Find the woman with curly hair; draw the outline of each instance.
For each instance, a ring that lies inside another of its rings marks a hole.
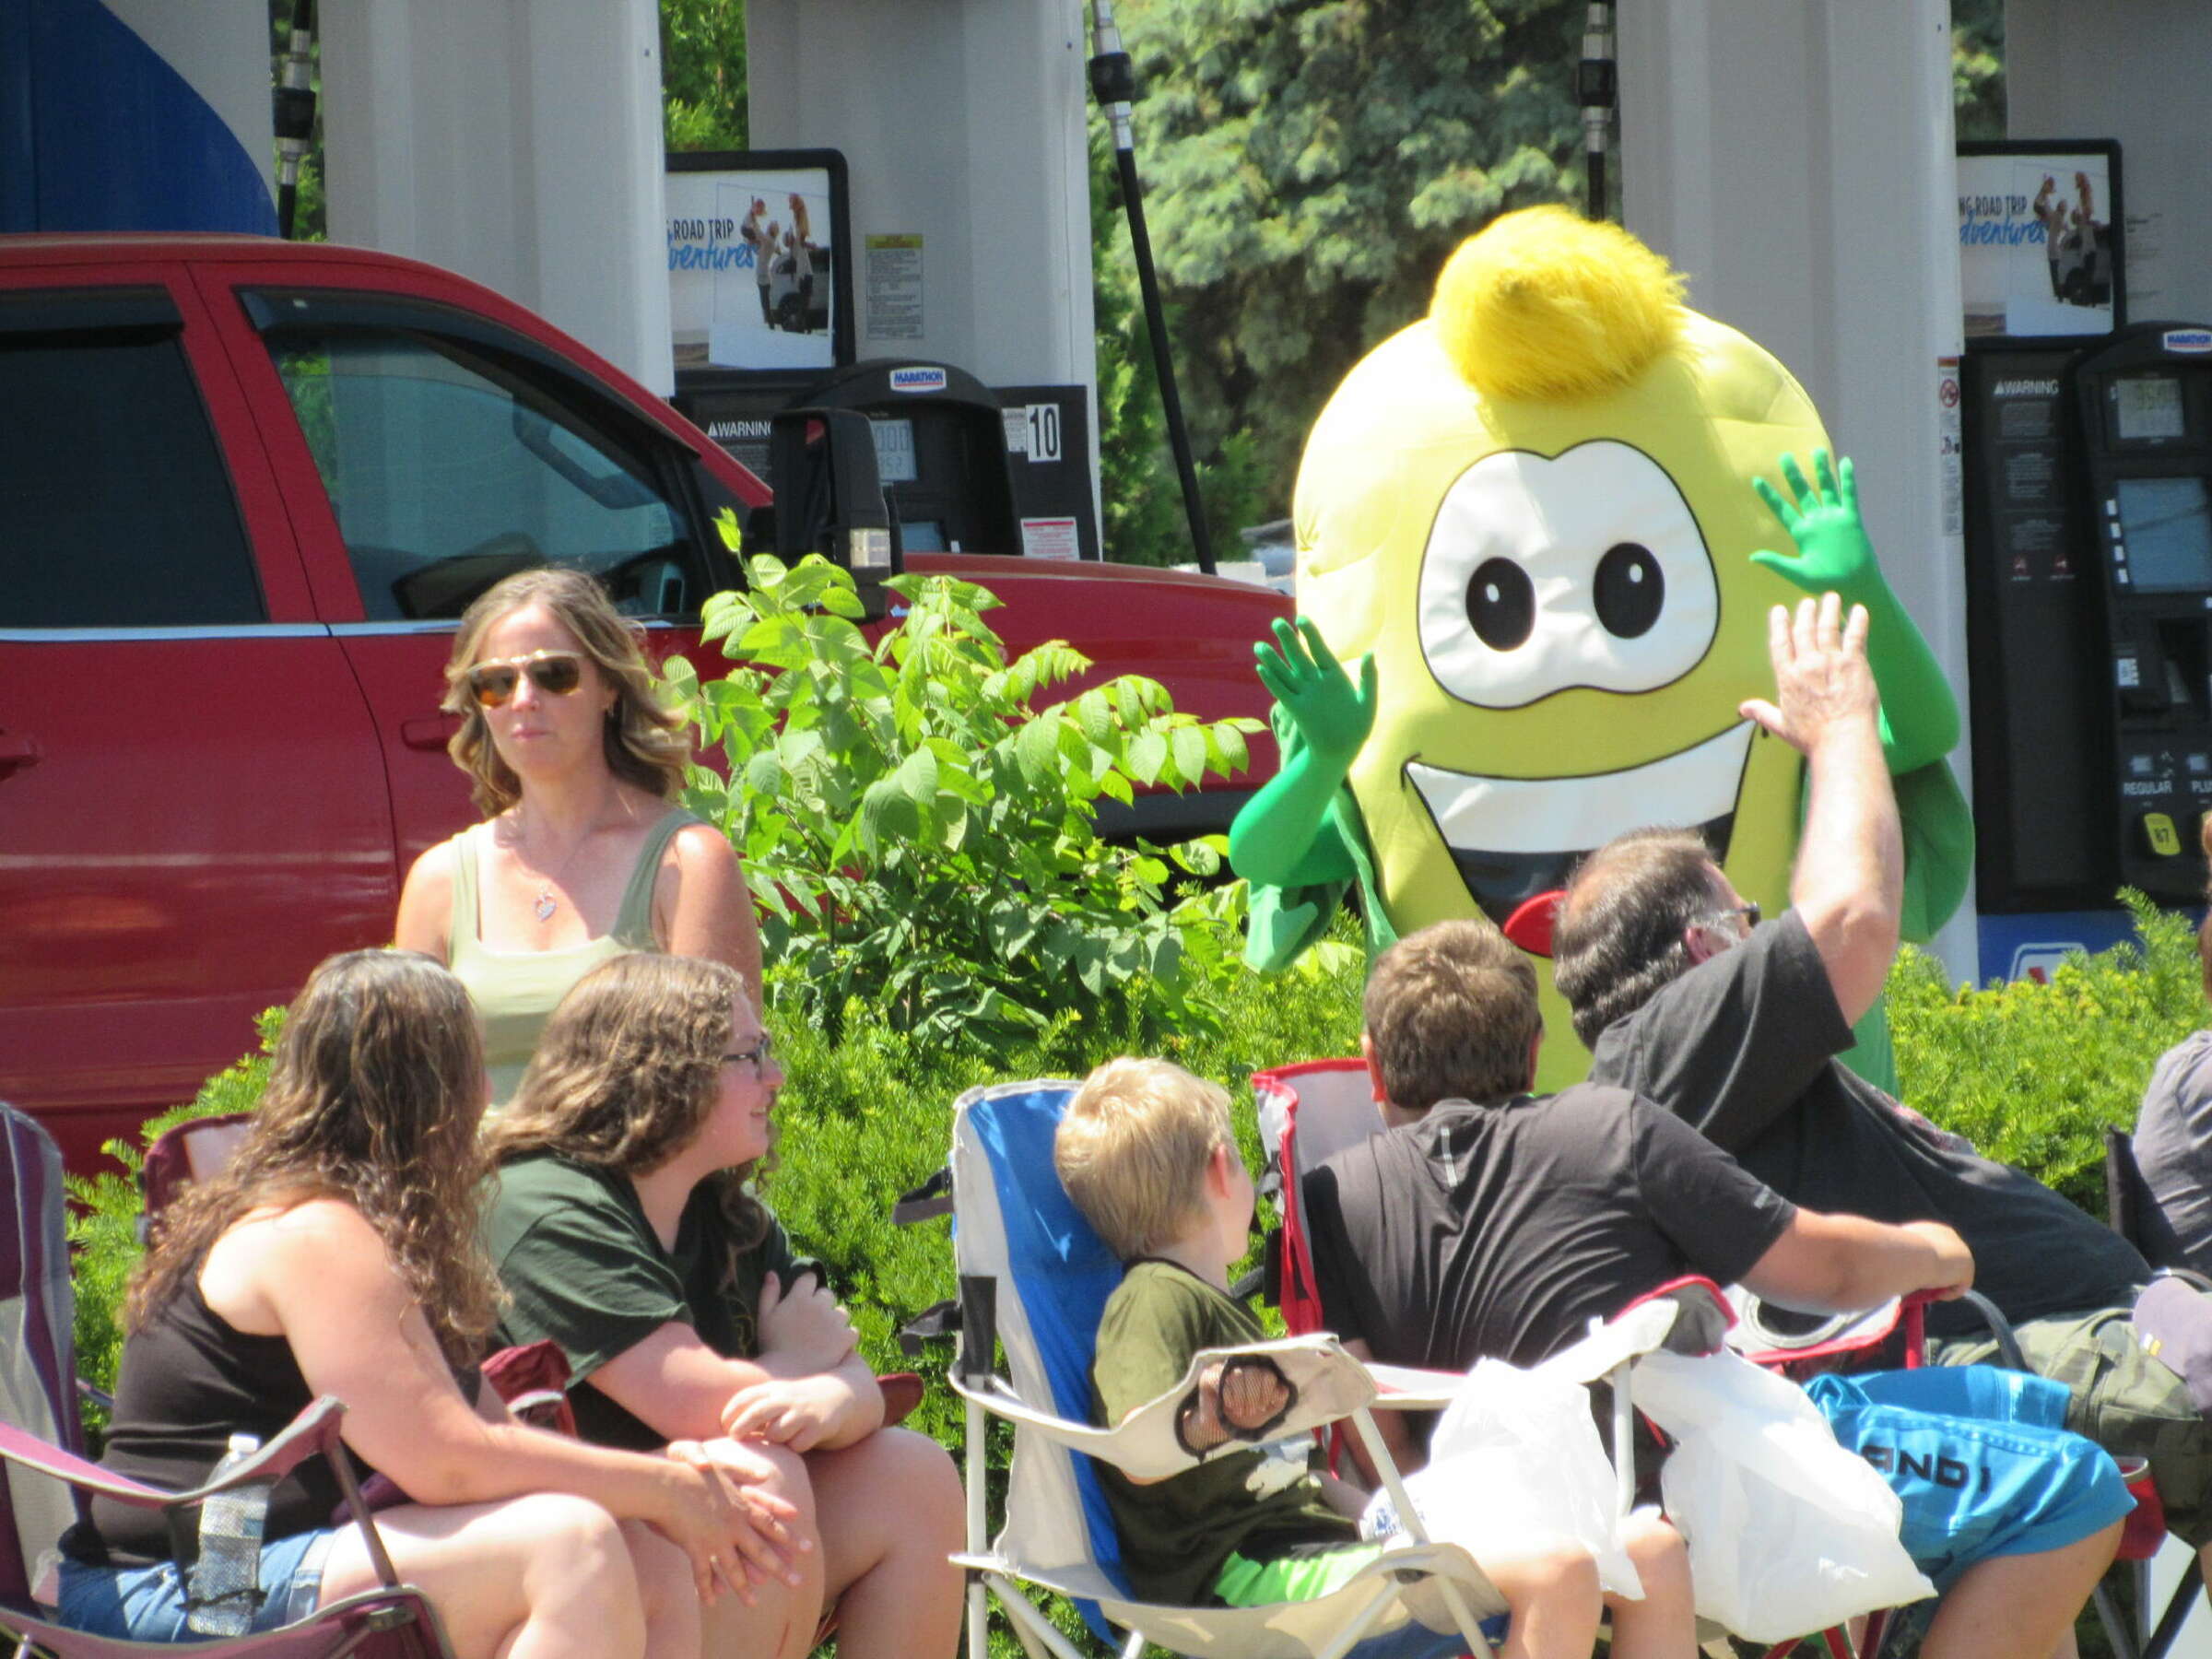
[[[758,995],[761,957],[750,895],[733,848],[712,827],[674,806],[690,751],[682,720],[656,703],[639,634],[588,573],[547,567],[504,578],[464,612],[447,668],[442,709],[463,719],[449,747],[487,820],[425,852],[410,870],[399,904],[394,943],[444,960],[467,986],[481,1017],[495,1112],[510,1096],[546,1020],[571,984],[597,964],[632,949],[700,956],[733,965]]]
[[[231,1165],[171,1207],[133,1283],[105,1467],[172,1490],[201,1484],[239,1431],[267,1441],[322,1394],[347,1401],[343,1441],[361,1477],[380,1470],[411,1500],[379,1512],[378,1530],[400,1575],[432,1597],[461,1659],[698,1655],[702,1601],[771,1571],[794,1572],[795,1510],[687,1446],[675,1457],[590,1446],[514,1423],[475,1370],[499,1296],[475,1226],[485,1164],[475,1142],[484,1087],[479,1048],[465,990],[448,971],[413,953],[361,951],[328,959],[292,1005],[252,1129]],[[88,1518],[64,1537],[60,1603],[64,1621],[100,1634],[147,1641],[188,1641],[186,1584],[159,1515],[95,1497]],[[331,1523],[341,1494],[335,1472],[313,1459],[276,1483],[267,1504],[254,1630],[272,1629],[378,1583],[361,1530]]]
[[[771,1114],[783,1077],[742,976],[720,962],[638,953],[597,968],[580,981],[549,1021],[512,1105],[487,1135],[499,1171],[487,1225],[493,1263],[511,1298],[500,1328],[507,1342],[556,1339],[571,1365],[571,1401],[586,1439],[642,1451],[682,1437],[708,1441],[709,1454],[771,1458],[817,1549],[800,1558],[807,1581],[797,1588],[762,1587],[782,1598],[783,1634],[761,1654],[805,1655],[823,1604],[836,1601],[841,1659],[940,1659],[955,1652],[962,1581],[947,1558],[962,1541],[962,1490],[948,1456],[928,1438],[882,1424],[883,1399],[844,1314],[747,1184],[771,1150]]]

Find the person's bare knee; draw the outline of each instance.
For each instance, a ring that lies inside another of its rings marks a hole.
[[[1685,1541],[1677,1529],[1653,1512],[1634,1514],[1622,1524],[1621,1541],[1641,1583],[1641,1599],[1609,1596],[1606,1600],[1614,1618],[1614,1659],[1688,1659],[1696,1651],[1694,1600]]]
[[[1589,1551],[1572,1544],[1532,1547],[1508,1556],[1486,1550],[1479,1562],[1509,1606],[1511,1619],[1500,1654],[1509,1659],[1586,1659],[1595,1638],[1601,1606],[1601,1591],[1595,1562]]]
[[[705,1624],[708,1647],[715,1653],[740,1653],[767,1659],[804,1659],[825,1606],[825,1545],[815,1488],[806,1458],[780,1444],[724,1439],[703,1441],[708,1456],[739,1470],[747,1488],[784,1499],[796,1512],[782,1555],[786,1570],[782,1577],[768,1578],[747,1568],[750,1580],[745,1597],[726,1596],[709,1610]]]
[[[881,1430],[847,1447],[812,1456],[810,1462],[830,1561],[830,1583],[833,1595],[886,1559],[909,1554],[940,1563],[964,1538],[964,1496],[957,1469],[937,1442],[902,1428]]]
[[[959,1474],[949,1454],[935,1440],[900,1427],[879,1430],[868,1439],[881,1443],[885,1479],[896,1482],[910,1525],[918,1541],[939,1553],[959,1549],[964,1542],[965,1496]]]
[[[612,1617],[643,1621],[639,1583],[622,1526],[603,1508],[586,1499],[543,1492],[513,1500],[514,1517],[529,1544],[523,1583],[534,1614],[552,1606],[587,1602]]]
[[[700,1605],[690,1559],[682,1547],[643,1523],[632,1520],[619,1524],[635,1577],[650,1653],[687,1653],[696,1650],[700,1627]]]
[[[790,1524],[791,1545],[782,1551],[791,1568],[807,1583],[819,1585],[824,1550],[816,1494],[807,1458],[782,1445],[748,1440],[735,1441],[724,1438],[701,1442],[709,1457],[735,1468],[746,1488],[782,1499],[797,1512],[797,1519]]]
[[[1539,1547],[1509,1556],[1486,1554],[1480,1563],[1500,1592],[1518,1609],[1525,1604],[1540,1602],[1566,1613],[1587,1607],[1594,1624],[1601,1594],[1597,1568],[1592,1553],[1578,1545],[1562,1544],[1556,1547]]]
[[[2049,1655],[2058,1647],[2116,1550],[2123,1524],[2116,1524],[2056,1550],[1984,1559],[1969,1568],[1944,1595],[1921,1649],[1924,1659],[2016,1659],[2018,1654]]]
[[[1620,1536],[1623,1547],[1641,1575],[1650,1571],[1670,1576],[1677,1571],[1687,1575],[1687,1545],[1680,1533],[1670,1524],[1653,1512],[1639,1512],[1621,1523]]]
[[[599,1659],[637,1659],[645,1653],[645,1629],[636,1576],[621,1530],[603,1508],[577,1497],[539,1494],[490,1503],[445,1507],[403,1506],[378,1516],[378,1530],[401,1578],[420,1587],[438,1608],[455,1652],[465,1659],[488,1659],[515,1648],[527,1630],[531,1653],[592,1653]],[[327,1559],[321,1595],[324,1604],[373,1585],[377,1575],[359,1528],[341,1528]]]
[[[901,1428],[879,1430],[851,1445],[809,1456],[824,1544],[826,1585],[840,1607],[840,1652],[850,1659],[951,1653],[958,1643],[962,1579],[947,1559],[963,1542],[964,1498],[959,1476],[947,1454],[933,1441]]]

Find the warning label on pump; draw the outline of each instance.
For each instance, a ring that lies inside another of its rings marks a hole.
[[[1020,521],[1024,554],[1028,557],[1073,560],[1080,557],[1077,519],[1070,517],[1025,517]]]
[[[1936,391],[1939,464],[1941,533],[1947,537],[1963,537],[1963,447],[1960,413],[1961,399],[1959,358],[1947,356],[1936,359]]]
[[[920,340],[925,333],[923,274],[924,237],[919,233],[878,233],[865,236],[864,288],[866,311],[865,333],[872,341]]]

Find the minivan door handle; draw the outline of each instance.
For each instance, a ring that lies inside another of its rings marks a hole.
[[[460,729],[462,719],[460,715],[442,712],[429,716],[411,718],[403,722],[400,728],[402,740],[406,747],[421,750],[444,752],[453,735]]]
[[[42,758],[42,748],[35,739],[28,735],[0,729],[0,777],[35,764]]]

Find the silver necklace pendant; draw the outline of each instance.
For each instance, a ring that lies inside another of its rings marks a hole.
[[[548,887],[541,889],[534,904],[534,912],[537,919],[543,923],[550,920],[559,908],[559,902]]]

